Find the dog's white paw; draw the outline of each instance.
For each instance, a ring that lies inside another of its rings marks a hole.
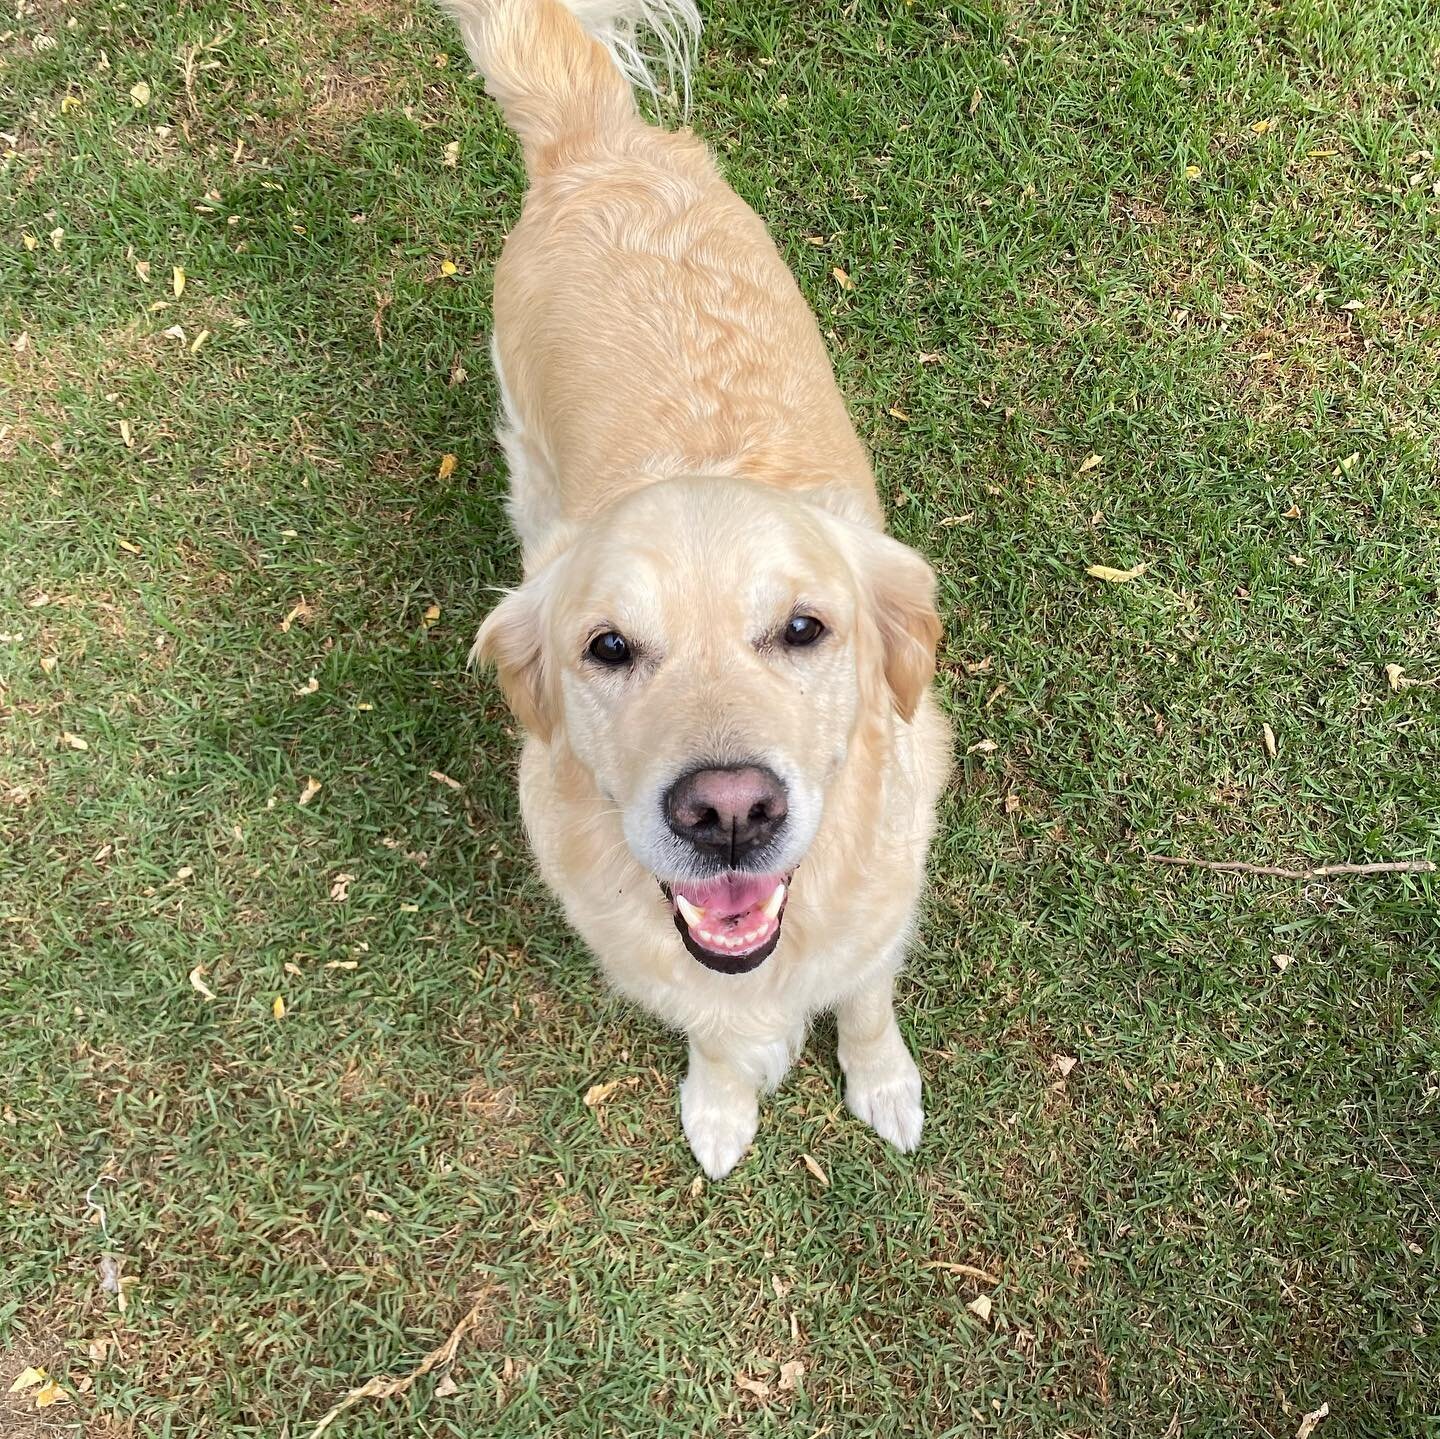
[[[681,1087],[681,1107],[682,1127],[696,1159],[710,1180],[720,1180],[730,1173],[752,1144],[758,1125],[758,1107],[755,1102],[733,1094],[708,1092],[703,1083],[697,1084],[692,1075]]]
[[[883,1069],[869,1069],[846,1077],[845,1098],[847,1106],[855,1116],[871,1126],[878,1134],[902,1152],[911,1152],[919,1146],[924,1118],[921,1096],[921,1077],[913,1060],[907,1055]]]

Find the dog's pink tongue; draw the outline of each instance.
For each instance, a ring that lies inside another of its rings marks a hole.
[[[688,882],[675,888],[695,907],[712,915],[717,919],[741,915],[767,901],[782,881],[779,875],[760,875],[729,873],[714,880],[699,882]]]

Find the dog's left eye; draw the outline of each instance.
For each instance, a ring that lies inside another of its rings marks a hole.
[[[607,631],[598,635],[589,643],[587,651],[591,658],[606,666],[617,667],[630,663],[631,651],[628,643],[622,635],[614,631]]]
[[[783,634],[785,644],[792,647],[804,647],[812,645],[825,633],[825,626],[815,616],[802,615],[791,618],[785,627]]]

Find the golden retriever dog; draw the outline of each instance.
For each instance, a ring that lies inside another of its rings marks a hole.
[[[638,36],[648,26],[681,76],[700,25],[691,0],[446,0],[472,58],[522,145],[530,188],[495,275],[493,348],[504,411],[500,430],[525,576],[482,623],[474,655],[492,664],[526,736],[520,766],[521,807],[540,870],[617,990],[689,1038],[688,1071],[680,1090],[681,1125],[704,1172],[718,1180],[742,1159],[758,1127],[758,1096],[781,1082],[817,1012],[834,1011],[848,1108],[901,1150],[915,1149],[922,1131],[921,1079],[893,1016],[892,988],[914,926],[937,796],[949,769],[949,732],[930,691],[939,629],[933,572],[920,556],[885,534],[870,463],[845,411],[814,319],[761,221],[724,182],[698,140],[645,123],[631,85],[650,85]]]

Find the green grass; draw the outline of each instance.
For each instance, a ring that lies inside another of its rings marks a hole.
[[[1319,1439],[1440,1433],[1440,883],[1429,875],[1298,884],[1157,868],[1143,852],[1282,862],[1440,858],[1440,162],[1440,11],[1418,0],[1288,0],[1160,10],[1137,3],[711,3],[694,121],[768,222],[816,308],[898,532],[935,559],[948,627],[941,682],[963,753],[935,851],[929,916],[903,988],[903,1021],[928,1078],[926,1143],[905,1160],[844,1115],[828,1026],[764,1115],[756,1151],[727,1184],[699,1187],[677,1123],[681,1043],[608,997],[527,865],[512,791],[515,734],[494,686],[463,666],[491,586],[515,578],[485,350],[491,266],[520,202],[519,158],[444,24],[408,4],[36,2],[3,22],[0,344],[0,1392],[24,1364],[47,1364],[75,1398],[45,1412],[0,1393],[0,1430],[108,1436],[302,1436],[352,1384],[412,1367],[482,1294],[490,1301],[439,1398],[432,1375],[401,1398],[349,1410],[331,1436],[633,1435],[1293,1436],[1305,1411],[1330,1404]],[[124,1314],[100,1286],[91,1185],[130,1285]],[[1124,587],[1085,577],[1094,562],[1150,567]],[[597,1111],[580,1102],[591,1083],[629,1080]],[[780,1363],[805,1363],[798,1389],[778,1389]],[[984,1289],[995,1303],[987,1326],[965,1308]]]

